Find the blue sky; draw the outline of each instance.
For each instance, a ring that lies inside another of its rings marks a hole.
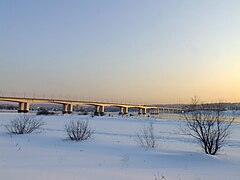
[[[196,95],[205,101],[240,101],[240,75],[239,71],[240,65],[240,55],[239,51],[240,43],[240,1],[136,1],[132,0],[110,1],[64,1],[60,0],[44,1],[23,1],[0,0],[0,91],[15,94],[44,94],[50,96],[57,96],[87,98],[102,100],[114,100],[141,103],[168,103],[189,102],[191,97]]]

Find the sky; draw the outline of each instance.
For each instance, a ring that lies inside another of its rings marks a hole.
[[[84,100],[110,101],[147,104],[166,103],[189,103],[192,97],[197,96],[204,102],[240,102],[240,1],[210,0],[195,1],[177,0],[147,0],[70,0],[40,0],[0,0],[0,94],[16,96],[36,96],[60,98],[76,98]]]

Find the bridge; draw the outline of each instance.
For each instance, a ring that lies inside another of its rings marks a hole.
[[[88,101],[69,100],[55,99],[43,98],[39,98],[11,97],[0,97],[0,101],[14,102],[19,104],[18,112],[21,113],[25,113],[29,112],[31,102],[32,103],[52,103],[59,104],[63,105],[63,109],[62,112],[71,114],[73,111],[73,105],[88,105],[95,106],[95,113],[96,115],[103,114],[105,111],[105,107],[119,107],[120,109],[120,114],[128,114],[129,107],[130,108],[137,108],[139,114],[146,114],[148,109],[151,109],[154,114],[159,114],[160,111],[174,112],[177,113],[184,111],[182,109],[161,107],[149,105],[138,105],[134,104],[114,103],[98,102]]]

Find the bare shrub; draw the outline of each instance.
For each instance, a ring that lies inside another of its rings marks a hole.
[[[224,143],[226,139],[230,134],[230,130],[229,128],[234,120],[234,116],[230,117],[226,117],[224,114],[223,109],[220,103],[216,104],[214,108],[208,108],[206,104],[198,104],[198,101],[195,97],[192,101],[191,110],[191,112],[185,113],[184,117],[185,117],[187,124],[186,122],[186,127],[184,130],[185,133],[193,137],[198,140],[199,143],[205,152],[206,154],[215,155],[220,149]]]
[[[10,124],[9,124],[5,126],[8,131],[9,132],[15,134],[27,134],[32,133],[32,132],[37,130],[41,130],[41,128],[44,124],[45,123],[41,120],[43,119],[38,119],[34,116],[30,115],[20,115],[18,118],[11,120]]]
[[[165,176],[161,174],[160,176],[159,172],[158,171],[158,173],[154,175],[154,180],[166,180]]]
[[[152,123],[151,123],[147,125],[144,125],[142,129],[141,129],[139,134],[137,134],[137,137],[136,142],[141,146],[147,148],[154,148],[158,146],[158,145],[155,133],[154,132],[154,128]]]
[[[65,129],[70,140],[75,141],[81,141],[86,140],[90,138],[94,132],[89,126],[88,121],[73,120],[71,121],[65,125]]]

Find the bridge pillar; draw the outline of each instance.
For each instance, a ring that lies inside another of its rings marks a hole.
[[[21,113],[25,113],[29,112],[29,103],[25,102],[19,102],[19,107],[18,112]]]
[[[103,116],[105,111],[105,106],[100,106],[100,115]]]
[[[105,112],[105,106],[100,106],[100,112]]]
[[[96,105],[95,108],[95,110],[94,115],[98,116],[100,112],[100,106]]]
[[[119,111],[120,116],[122,114],[124,114],[124,107],[120,107],[120,113]]]
[[[128,107],[124,107],[124,114],[128,114]]]
[[[72,104],[68,104],[68,114],[71,114],[73,111],[73,105]]]
[[[62,113],[64,114],[68,112],[68,104],[63,104],[63,109]]]
[[[144,115],[147,113],[147,109],[145,108],[144,109],[143,107],[142,112]]]
[[[23,113],[24,111],[24,102],[19,102],[18,114],[19,113]]]
[[[141,108],[139,108],[139,110],[138,114],[142,114],[143,113],[143,109]]]
[[[29,103],[24,103],[24,113],[30,112],[29,111]]]

